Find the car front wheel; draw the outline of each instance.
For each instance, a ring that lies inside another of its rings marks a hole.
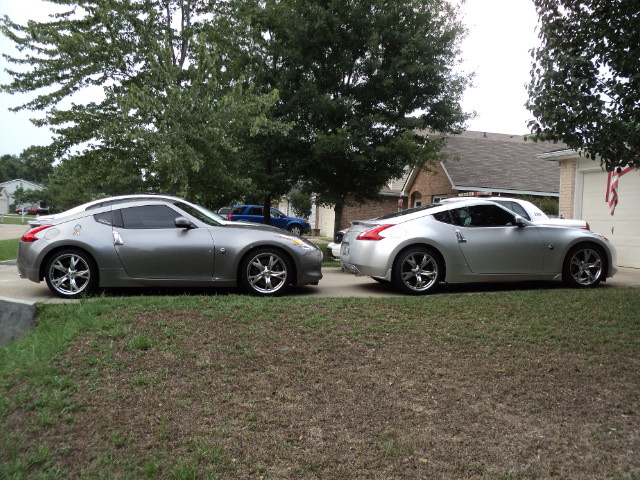
[[[606,274],[606,258],[600,248],[595,246],[590,246],[580,245],[571,249],[565,259],[563,270],[563,280],[566,285],[573,288],[581,288],[594,287],[598,285]]]
[[[441,262],[437,254],[431,249],[424,247],[415,247],[401,253],[396,260],[393,269],[393,282],[396,287],[403,292],[416,295],[427,294],[439,283],[442,272]]]
[[[67,249],[55,253],[48,261],[45,268],[45,279],[48,286],[53,293],[61,297],[70,299],[92,293],[96,288],[98,284],[98,269],[92,257],[85,252],[74,249]]]
[[[282,253],[274,249],[264,248],[252,253],[242,262],[240,274],[242,283],[244,287],[250,294],[264,296],[274,296],[282,294],[287,290],[292,277],[293,271],[289,259]]]
[[[292,225],[291,224],[288,228],[288,231],[296,235],[301,235],[303,234],[303,230],[301,226],[296,224]]]

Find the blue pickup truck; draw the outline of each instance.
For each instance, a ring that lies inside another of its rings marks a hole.
[[[271,207],[271,225],[288,231],[297,235],[301,235],[310,231],[310,226],[309,221],[301,218],[289,217],[282,212],[275,208]],[[263,206],[257,205],[235,205],[227,216],[227,220],[259,223],[263,223]]]

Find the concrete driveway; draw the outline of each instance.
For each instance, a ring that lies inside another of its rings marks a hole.
[[[358,277],[343,272],[337,267],[323,269],[323,278],[318,286],[299,287],[292,290],[292,295],[310,297],[388,297],[401,295],[393,287],[379,283],[367,277]],[[31,302],[58,302],[63,301],[51,293],[44,282],[37,284],[19,277],[15,261],[0,262],[0,298]],[[561,288],[562,284],[558,282],[552,283],[528,282],[520,284],[487,284],[441,285],[437,291],[441,293],[454,293],[486,291],[499,291],[536,288]],[[606,287],[640,287],[640,269],[621,268],[617,274],[602,286]],[[143,289],[126,289],[108,290],[105,294],[124,295],[157,295],[161,293],[185,293],[184,289],[171,290]],[[27,226],[0,224],[0,239],[20,237],[26,230]],[[221,294],[236,292],[236,290],[206,289],[193,289],[186,293]]]

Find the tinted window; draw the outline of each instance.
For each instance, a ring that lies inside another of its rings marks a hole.
[[[93,215],[96,222],[111,226],[123,228],[123,224],[122,215],[120,210],[115,210]]]
[[[248,215],[253,215],[262,216],[263,214],[263,207],[252,207],[248,213]]]
[[[521,205],[515,202],[507,201],[497,201],[495,202],[507,208],[528,220],[532,220],[531,219],[527,213]]]
[[[444,211],[442,212],[434,213],[433,216],[437,221],[449,224],[453,223],[449,211]]]
[[[219,215],[204,208],[205,207],[196,208],[192,205],[181,202],[173,202],[173,206],[174,205],[180,208],[199,220],[209,225],[220,225],[219,221],[224,219]]]
[[[112,213],[113,212],[109,211],[108,212],[104,212],[99,214],[94,214],[94,218],[96,222],[111,226],[112,224]]]
[[[126,208],[121,210],[123,225],[124,228],[133,229],[152,229],[175,228],[175,218],[180,216],[177,212],[165,205],[150,205],[145,206]]]
[[[454,224],[461,226],[474,227],[484,227],[507,226],[516,225],[512,214],[497,206],[491,205],[476,205],[462,208],[453,209],[451,213]]]

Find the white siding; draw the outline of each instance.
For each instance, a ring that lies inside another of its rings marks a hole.
[[[640,171],[634,170],[620,177],[618,191],[619,203],[612,217],[609,212],[609,204],[605,201],[607,182],[607,173],[602,171],[592,160],[580,159],[578,165],[576,184],[576,196],[575,213],[577,218],[581,218],[589,222],[592,231],[602,233],[610,239],[616,248],[618,255],[618,262],[620,266],[640,268]]]

